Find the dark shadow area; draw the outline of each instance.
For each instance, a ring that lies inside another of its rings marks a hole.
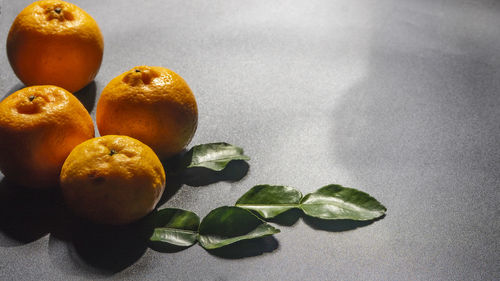
[[[196,167],[187,169],[183,172],[182,177],[183,182],[188,185],[196,187],[203,186],[215,183],[221,181],[235,182],[241,180],[248,173],[249,167],[248,163],[242,160],[236,160],[229,163],[224,170],[218,172],[206,168]]]
[[[166,179],[166,184],[164,192],[157,206],[161,206],[174,196],[183,184],[181,172],[182,170],[182,162],[181,164],[182,157],[182,153],[179,154],[172,157],[161,161],[165,171]]]
[[[162,205],[164,204],[177,193],[181,186],[183,185],[181,176],[173,174],[169,175],[170,174],[166,173],[166,181],[165,188],[164,192],[157,205],[157,207]]]
[[[90,273],[97,273],[105,275],[111,275],[127,268],[132,265],[143,256],[147,249],[149,238],[153,232],[153,228],[150,222],[150,215],[134,223],[128,225],[116,226],[104,225],[96,224],[72,215],[70,211],[66,210],[65,218],[61,220],[59,227],[53,229],[51,235],[59,240],[69,243],[66,247],[73,249],[77,256],[68,255],[74,265],[78,265],[82,262],[89,266],[87,269]],[[60,255],[59,251],[55,251],[52,255]],[[67,259],[59,263],[67,263]],[[57,262],[57,256],[52,259]],[[61,264],[61,268],[65,268],[64,264]]]
[[[132,224],[123,226],[111,226],[99,225],[77,219],[75,222],[68,226],[71,237],[71,241],[76,252],[83,261],[95,268],[111,274],[119,272],[125,269],[140,259],[147,249],[147,242],[153,230],[151,229],[144,219]]]
[[[118,272],[128,267],[138,260],[146,251],[148,242],[153,230],[152,226],[148,222],[147,217],[135,223],[124,226],[107,226],[94,224],[75,217],[64,205],[61,194],[57,188],[46,190],[38,190],[17,186],[4,178],[0,182],[0,231],[4,237],[0,237],[0,247],[11,247],[20,246],[35,241],[48,234],[73,245],[80,259],[91,266],[104,272],[113,273]]]
[[[20,83],[18,83],[9,90],[0,100],[1,101],[3,100],[10,95],[19,90],[25,87],[25,85],[19,82]]]
[[[227,259],[239,259],[243,258],[256,256],[272,252],[279,247],[279,242],[272,236],[267,236],[261,238],[249,240],[245,240],[234,243],[217,249],[211,250],[207,250],[208,253],[215,256]]]
[[[173,174],[177,175],[181,174],[186,164],[183,162],[187,161],[184,159],[187,152],[185,148],[184,150],[177,154],[169,158],[164,159],[160,159],[164,168],[166,173],[169,174]]]
[[[298,220],[301,216],[303,212],[299,209],[295,208],[282,213],[271,219],[266,219],[266,221],[280,225],[285,226],[293,226]]]
[[[86,86],[80,90],[74,93],[74,96],[76,96],[84,106],[87,110],[90,113],[93,109],[95,104],[96,98],[96,85],[95,81],[92,81]]]
[[[63,213],[63,206],[60,194],[56,189],[46,190],[36,190],[18,186],[3,178],[0,182],[0,232],[6,235],[6,239],[0,240],[0,246],[18,246],[35,241],[49,233],[53,227],[59,223],[60,214]]]
[[[316,230],[320,230],[332,232],[340,232],[352,230],[369,225],[385,217],[385,215],[377,219],[373,220],[366,221],[344,220],[329,220],[316,218],[305,215],[303,215],[303,219],[305,223]]]

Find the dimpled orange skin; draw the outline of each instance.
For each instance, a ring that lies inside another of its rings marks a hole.
[[[98,101],[96,111],[96,123],[101,135],[113,134],[126,135],[136,138],[149,146],[162,158],[170,157],[182,151],[191,140],[197,128],[198,114],[195,97],[184,79],[172,71],[162,67],[138,66],[112,79],[104,89]]]
[[[64,161],[74,147],[80,143],[94,136],[94,127],[91,117],[79,100],[66,90],[55,86],[34,86],[22,89],[10,95],[0,103],[0,169],[7,179],[20,185],[35,188],[57,187],[59,180],[59,174]]]
[[[61,188],[66,204],[78,215],[96,223],[116,225],[131,223],[143,217],[153,210],[160,199],[165,187],[165,174],[162,164],[154,152],[146,145],[135,139],[125,136],[109,135],[88,140],[77,146],[66,159],[61,172]]]
[[[35,2],[26,7],[15,19],[10,29],[7,39],[7,53],[11,66],[18,77],[25,85],[56,85],[74,93],[82,88],[94,79],[100,67],[103,54],[103,39],[99,27],[93,18],[79,7],[67,2],[54,0],[44,0]]]

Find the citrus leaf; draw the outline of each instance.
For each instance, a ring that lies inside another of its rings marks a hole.
[[[222,143],[213,143],[198,145],[191,148],[186,154],[186,158],[185,162],[187,162],[187,168],[202,167],[210,169],[216,171],[221,171],[226,167],[228,163],[234,160],[250,160],[250,158],[242,153],[244,153],[242,148],[225,143],[221,142]]]
[[[187,247],[193,245],[197,240],[197,235],[200,222],[200,218],[194,213],[189,211],[179,209],[167,208],[159,211],[154,215],[154,223],[156,227],[150,239],[152,242],[162,242],[178,246]]]
[[[279,230],[268,224],[253,214],[249,211],[245,209],[233,206],[223,206],[211,211],[202,221],[199,228],[198,240],[201,246],[208,250],[222,247],[239,241],[258,238],[281,232]]]
[[[300,202],[302,195],[299,191],[291,187],[285,186],[258,185],[253,187],[241,197],[238,200],[235,205],[239,207],[255,211],[264,218],[272,218],[288,210],[299,207]]]
[[[379,202],[368,194],[364,192],[351,188],[344,187],[340,185],[331,184],[323,187],[312,193],[306,195],[301,201],[300,207],[307,215],[323,219],[339,219],[362,220],[370,220],[383,216],[387,209]]]

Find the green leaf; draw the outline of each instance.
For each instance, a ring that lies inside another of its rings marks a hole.
[[[323,187],[313,193],[308,194],[302,199],[300,207],[307,215],[323,219],[340,219],[363,220],[371,220],[380,217],[386,212],[386,208],[379,202],[368,194],[364,192],[354,189],[332,184]]]
[[[150,238],[151,241],[158,242],[163,242],[178,246],[188,247],[196,243],[198,230],[200,223],[200,218],[195,213],[188,211],[179,209],[168,208],[158,211],[154,216],[154,223],[156,227],[153,234]]]
[[[225,143],[211,143],[207,144],[198,145],[193,147],[186,153],[185,160],[187,168],[202,167],[210,169],[216,171],[221,171],[226,167],[228,163],[234,160],[250,160],[250,158],[242,153],[244,153],[242,148]]]
[[[199,233],[198,240],[201,246],[207,249],[216,249],[239,241],[258,238],[281,232],[279,230],[268,224],[247,210],[242,208],[231,206],[223,206],[211,211],[202,221],[199,228]]]
[[[264,218],[272,218],[288,210],[299,207],[300,202],[302,195],[299,191],[291,187],[285,186],[257,185],[252,188],[241,197],[238,200],[235,205],[242,208],[254,210]]]

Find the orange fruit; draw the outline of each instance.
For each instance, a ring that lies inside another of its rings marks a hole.
[[[162,164],[151,148],[139,141],[128,136],[108,135],[87,140],[75,147],[64,163],[60,176],[62,193],[68,207],[78,215],[97,223],[118,225],[132,222],[143,217],[153,210],[160,199],[165,187],[165,174]]]
[[[14,21],[10,29],[7,40],[7,53],[9,61],[16,75],[26,85],[56,85],[62,87],[71,92],[76,92],[93,80],[99,70],[103,54],[103,39],[98,26],[94,19],[82,9],[73,4],[56,0],[45,0],[34,2],[21,11]]]
[[[112,79],[102,92],[97,104],[96,113],[96,121],[98,129],[101,135],[114,134],[131,136],[143,142],[149,146],[162,158],[172,156],[182,151],[191,140],[197,128],[198,114],[196,100],[188,85],[181,76],[170,70],[162,67],[138,66]]]
[[[66,158],[74,147],[80,143],[94,136],[94,126],[91,117],[79,100],[66,90],[55,86],[34,86],[22,89],[10,95],[0,103],[0,169],[7,178],[20,185],[36,188],[52,187],[58,184],[60,170]]]

